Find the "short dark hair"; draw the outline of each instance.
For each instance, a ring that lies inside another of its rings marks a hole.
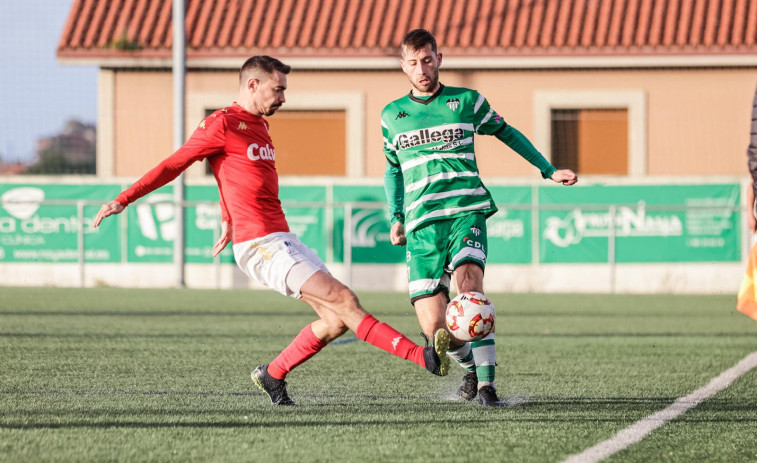
[[[437,44],[435,38],[428,30],[422,29],[415,29],[406,33],[401,43],[401,52],[403,55],[406,50],[418,51],[427,45],[430,44],[433,53],[437,53]]]
[[[245,76],[251,73],[263,73],[270,76],[274,71],[278,71],[284,74],[288,74],[291,70],[291,66],[287,65],[275,58],[265,55],[257,55],[251,57],[245,61],[240,70],[239,79],[240,77],[240,84],[245,78]]]

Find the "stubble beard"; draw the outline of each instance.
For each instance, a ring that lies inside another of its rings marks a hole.
[[[437,86],[439,82],[438,71],[434,76],[430,76],[430,80],[426,87],[428,88],[420,88],[416,82],[411,82],[413,86],[418,92],[425,93],[429,93],[433,91]]]
[[[280,107],[281,106],[278,106],[269,108],[268,109],[264,114],[266,116],[272,116]]]

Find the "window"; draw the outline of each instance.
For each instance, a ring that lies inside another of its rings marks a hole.
[[[646,96],[644,90],[605,90],[593,91],[569,89],[557,91],[535,91],[534,96],[534,144],[544,150],[544,155],[558,168],[571,168],[585,175],[625,175],[635,177],[647,175],[647,129]]]
[[[569,168],[581,174],[600,175],[628,175],[628,110],[624,108],[603,108],[599,109],[551,109],[551,145],[552,163],[559,168]]]
[[[346,176],[346,136],[345,111],[336,110],[326,111],[297,111],[279,110],[274,116],[268,119],[270,136],[274,142],[276,157],[276,169],[280,175],[313,175]]]

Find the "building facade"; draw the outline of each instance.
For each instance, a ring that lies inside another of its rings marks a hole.
[[[448,2],[444,1],[299,1],[245,2],[188,0],[186,10],[187,54],[186,137],[208,112],[231,103],[237,95],[237,68],[252,54],[270,54],[293,66],[285,107],[270,120],[277,152],[277,166],[282,176],[381,177],[384,169],[379,114],[384,105],[409,91],[409,84],[399,68],[398,45],[405,31],[422,26],[436,34],[443,57],[441,82],[479,89],[506,121],[525,133],[555,165],[574,168],[582,175],[630,178],[681,176],[744,175],[752,97],[757,83],[757,0],[713,3],[707,8],[695,0],[507,1]],[[171,1],[146,2],[77,0],[73,6],[57,52],[62,63],[99,64],[98,176],[136,176],[172,152]],[[534,177],[533,169],[495,140],[479,140],[478,162],[484,175],[492,177]],[[206,176],[204,166],[194,166],[189,177]]]

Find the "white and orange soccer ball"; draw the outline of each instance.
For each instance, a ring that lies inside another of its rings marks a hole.
[[[446,311],[446,324],[448,329],[452,336],[461,341],[476,341],[480,340],[494,331],[495,321],[495,310],[493,305],[485,295],[477,292],[465,292],[457,295],[448,305]]]

